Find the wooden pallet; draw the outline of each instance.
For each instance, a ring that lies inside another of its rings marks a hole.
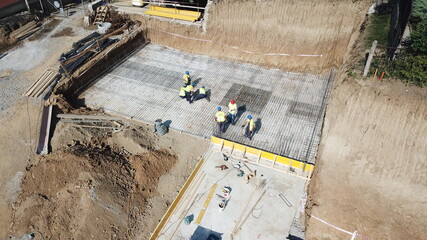
[[[101,6],[97,8],[97,11],[93,24],[96,25],[104,22],[107,16],[109,8],[107,7],[109,6]]]

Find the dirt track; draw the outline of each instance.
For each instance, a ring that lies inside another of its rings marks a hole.
[[[427,89],[405,86],[400,82],[391,81],[375,82],[369,79],[360,81],[350,80],[336,83],[329,102],[315,173],[311,184],[309,193],[312,199],[312,214],[350,232],[357,230],[363,235],[373,239],[427,239],[426,227],[427,223],[426,201],[427,193],[427,170],[426,165],[427,147]],[[308,223],[307,239],[346,239],[351,237],[311,218]]]

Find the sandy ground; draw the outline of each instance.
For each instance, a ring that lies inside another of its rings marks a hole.
[[[427,147],[427,89],[406,86],[400,82],[391,81],[375,82],[368,78],[367,80],[348,80],[336,82],[328,105],[315,173],[309,191],[312,203],[312,214],[350,232],[357,230],[363,235],[373,239],[427,239],[427,212],[423,210],[427,208],[427,170],[426,165]],[[308,239],[350,239],[350,236],[340,232],[312,218],[308,222]]]
[[[38,102],[29,100],[27,112],[27,101],[21,101],[15,107],[7,109],[8,117],[1,117],[0,132],[0,150],[1,154],[0,169],[0,186],[1,190],[0,199],[0,211],[2,212],[0,220],[0,239],[7,239],[9,229],[11,222],[12,211],[11,204],[17,200],[20,189],[20,183],[26,167],[29,161],[35,154],[35,149],[38,127],[38,122],[40,106]]]
[[[10,234],[16,237],[32,231],[41,232],[46,239],[84,239],[90,236],[96,239],[147,239],[157,224],[210,142],[171,131],[165,136],[159,137],[151,132],[151,126],[131,125],[120,133],[109,133],[104,130],[95,130],[77,127],[59,123],[52,139],[53,152],[49,155],[33,157],[23,174],[20,195],[13,204],[13,219]]]
[[[20,97],[27,87],[50,66],[55,65],[59,54],[69,48],[72,42],[86,34],[78,28],[81,19],[63,20],[46,32],[41,31],[40,39],[28,40],[10,54],[1,59],[0,72],[7,72],[7,80],[16,82],[1,86],[9,86],[13,94],[7,95],[7,108],[0,113],[0,212],[0,239],[7,239],[9,234],[16,235],[39,229],[55,239],[72,236],[76,238],[100,228],[97,236],[111,238],[130,236],[137,239],[146,239],[170,203],[204,149],[206,142],[173,131],[163,138],[156,137],[147,126],[136,126],[114,135],[96,134],[61,125],[57,126],[52,144],[53,154],[43,159],[34,155],[40,116],[40,101]],[[361,80],[347,79],[341,75],[335,81],[327,111],[315,174],[309,191],[311,199],[308,213],[349,231],[357,230],[371,239],[426,239],[426,163],[427,129],[426,90],[406,86],[399,82]],[[295,58],[254,56],[213,44],[196,43],[164,36],[160,33],[149,33],[153,41],[189,52],[278,67],[288,70],[321,71],[332,66],[339,66],[345,58],[343,53],[351,48],[363,17],[369,1],[326,1],[303,4],[290,0],[289,5],[298,4],[299,10],[281,12],[273,6],[267,8],[255,7],[258,11],[247,9],[252,15],[239,15],[242,10],[229,1],[220,1],[212,9],[226,9],[219,12],[211,35],[193,26],[184,27],[168,21],[159,21],[153,18],[142,19],[149,26],[191,37],[205,38],[259,52],[326,53],[321,62]],[[351,237],[310,218],[308,222],[307,239],[346,239]],[[175,164],[161,169],[141,164],[157,157],[150,155],[154,151],[161,151],[166,157],[160,160]],[[151,192],[142,189],[139,182],[145,183],[151,178],[136,174],[142,168],[157,173],[150,184]],[[286,39],[281,36],[264,43],[260,29],[273,32],[285,31]],[[107,151],[106,161],[116,159],[108,170],[91,154]],[[220,14],[227,14],[253,20],[249,23],[241,22],[235,26],[244,29],[236,32],[230,19]],[[263,21],[273,12],[282,17],[275,29],[271,29],[271,20]],[[127,200],[140,195],[143,202]],[[43,219],[37,216],[36,211],[51,217]],[[104,222],[97,222],[98,213],[106,218]],[[98,186],[99,196],[93,197],[94,187]],[[300,43],[301,39],[311,39],[313,43]],[[106,210],[100,203],[109,203],[110,209]],[[134,212],[129,206],[143,206]],[[61,223],[71,226],[64,230]],[[48,186],[41,189],[35,186]]]
[[[26,170],[26,166],[35,155],[39,126],[41,107],[42,105],[41,100],[21,96],[31,84],[48,68],[57,64],[57,60],[61,53],[69,49],[72,43],[81,37],[86,35],[87,31],[82,29],[79,24],[80,19],[78,14],[66,19],[56,19],[54,18],[46,20],[43,27],[40,31],[18,44],[4,57],[0,61],[0,73],[9,73],[0,77],[2,84],[0,91],[1,95],[0,108],[0,150],[1,154],[0,159],[0,186],[1,190],[0,199],[0,210],[2,213],[0,220],[0,239],[7,239],[11,225],[12,213],[11,207],[18,198],[21,180]],[[54,41],[49,37],[74,22],[75,36],[71,36],[57,37]]]
[[[199,26],[178,23],[170,20],[134,14],[134,18],[142,22],[143,26],[148,27],[148,38],[155,43],[172,47],[183,51],[236,61],[248,62],[263,66],[279,68],[286,71],[318,73],[340,65],[343,61],[343,57],[354,35],[358,32],[360,24],[363,20],[368,8],[371,3],[367,1],[341,1],[323,0],[319,1],[273,0],[264,1],[248,0],[240,1],[221,0],[213,2],[206,15],[206,32]],[[176,36],[169,33],[178,34],[187,38]],[[322,55],[313,57],[299,55]],[[277,53],[291,55],[273,55]],[[203,39],[203,41],[197,40],[191,38]],[[254,53],[248,53],[243,51],[249,51]]]
[[[147,239],[183,184],[207,146],[209,142],[172,131],[161,139],[151,132],[151,125],[128,123],[130,127],[123,131],[115,134],[110,134],[71,127],[59,123],[56,127],[51,143],[53,153],[45,157],[36,156],[35,151],[37,142],[42,104],[41,100],[22,97],[22,93],[49,67],[56,66],[59,55],[69,49],[73,42],[93,31],[81,28],[82,16],[77,13],[68,19],[49,19],[41,31],[22,42],[9,52],[1,61],[0,72],[4,73],[0,77],[3,82],[2,109],[0,113],[0,197],[0,239],[7,239],[11,237],[19,237],[34,230],[39,238],[39,231],[46,238],[56,239],[73,238],[82,239],[92,235],[96,238],[117,239]]]

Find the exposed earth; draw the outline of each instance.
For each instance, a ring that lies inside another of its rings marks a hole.
[[[315,171],[310,184],[307,211],[307,239],[348,239],[352,237],[308,216],[313,215],[347,231],[360,233],[370,239],[427,239],[427,201],[427,149],[427,90],[403,84],[395,80],[385,79],[381,82],[347,76],[346,71],[365,50],[360,48],[360,30],[371,1],[332,1],[325,0],[312,2],[290,1],[286,8],[281,8],[283,1],[216,1],[210,12],[206,28],[138,16],[131,17],[154,29],[147,31],[151,41],[188,52],[279,68],[286,71],[311,72],[325,72],[336,66],[338,70],[328,104]],[[0,190],[0,239],[21,239],[24,234],[34,232],[37,239],[113,239],[147,239],[187,178],[200,157],[204,154],[209,145],[207,140],[173,131],[161,137],[152,132],[152,124],[125,120],[126,128],[120,132],[84,128],[61,122],[55,125],[50,144],[51,154],[44,156],[36,155],[42,100],[22,96],[28,87],[48,68],[57,68],[59,55],[71,48],[72,43],[93,32],[82,27],[83,14],[78,12],[68,19],[48,18],[42,30],[16,45],[5,47],[9,54],[0,59]],[[267,56],[244,53],[221,44],[261,53],[322,54],[322,58],[304,58],[297,56]],[[183,36],[214,41],[209,43],[185,39],[160,32],[158,29]]]

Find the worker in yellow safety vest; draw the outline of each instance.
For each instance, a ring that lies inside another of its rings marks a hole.
[[[235,123],[238,110],[237,105],[235,101],[236,100],[231,100],[229,104],[228,105],[228,117],[232,124],[234,125]]]
[[[225,125],[226,119],[226,115],[221,109],[221,107],[217,107],[217,111],[215,115],[215,120],[217,123],[219,128],[219,132],[225,132]]]
[[[190,103],[192,103],[192,97],[194,94],[194,89],[195,83],[193,83],[191,84],[186,86],[186,91],[188,92],[187,101]]]
[[[255,123],[252,116],[248,114],[247,119],[244,125],[242,125],[242,128],[244,128],[244,136],[249,138],[251,140],[252,137],[255,129],[256,127]]]
[[[189,71],[185,71],[184,75],[183,76],[183,81],[185,85],[190,85],[191,83],[191,79]]]
[[[202,87],[195,91],[194,95],[193,96],[192,102],[196,101],[200,99],[206,98],[209,102],[210,101],[208,97],[207,96],[205,86],[202,86]]]
[[[187,95],[190,93],[186,91],[188,90],[187,89],[186,87],[188,86],[184,85],[183,84],[183,88],[182,86],[179,92],[179,97],[183,98],[187,98]]]

